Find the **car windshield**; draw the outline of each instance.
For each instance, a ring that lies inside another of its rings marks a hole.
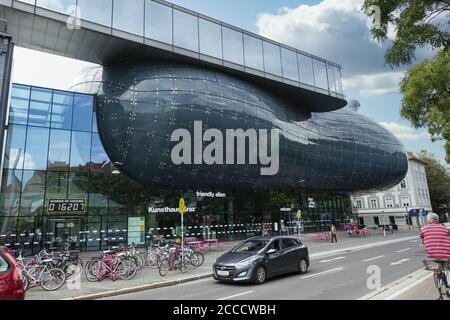
[[[269,242],[269,240],[248,240],[244,242],[235,247],[232,251],[234,253],[254,252],[257,252],[265,247]]]

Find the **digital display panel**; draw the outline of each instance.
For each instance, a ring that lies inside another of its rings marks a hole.
[[[66,214],[74,213],[83,214],[85,211],[86,204],[86,200],[84,199],[49,199],[48,201],[48,205],[47,210],[49,214],[54,213],[68,213]]]

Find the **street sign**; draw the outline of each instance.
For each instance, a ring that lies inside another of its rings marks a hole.
[[[184,198],[180,198],[178,212],[179,210],[180,214],[184,214],[186,212],[186,208]]]

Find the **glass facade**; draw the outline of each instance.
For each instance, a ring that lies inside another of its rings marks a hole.
[[[147,39],[171,45],[236,64],[261,71],[278,77],[305,84],[334,93],[343,94],[341,79],[341,68],[336,65],[316,57],[308,56],[299,51],[274,42],[270,42],[258,35],[245,32],[237,28],[232,28],[219,21],[212,19],[206,20],[197,13],[188,10],[184,11],[179,7],[164,1],[142,0],[43,0],[22,0],[20,1],[60,13],[73,14],[75,4],[80,8],[81,19]],[[25,111],[21,109],[20,102],[16,100],[14,117],[18,117]]]
[[[176,211],[180,194],[179,190],[163,190],[146,187],[130,179],[125,174],[116,174],[97,133],[94,108],[95,98],[89,95],[17,85],[13,85],[4,167],[2,174],[0,202],[0,245],[23,248],[36,251],[43,245],[59,248],[66,241],[70,241],[73,248],[84,250],[97,250],[133,241],[144,246],[157,238],[172,239],[180,234],[179,215]],[[184,195],[188,212],[185,216],[187,235],[207,238],[238,239],[259,234],[268,226],[275,228],[271,232],[294,232],[294,213],[302,209],[305,231],[326,230],[332,221],[338,224],[350,215],[351,210],[348,197],[339,195],[309,194],[297,192],[209,192],[185,191]],[[61,212],[49,212],[49,199],[86,199],[86,209],[84,213]],[[292,207],[292,216],[281,212],[280,207]],[[313,196],[318,206],[311,208],[307,200]]]

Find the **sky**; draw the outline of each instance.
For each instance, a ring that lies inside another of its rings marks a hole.
[[[343,67],[344,92],[348,100],[355,99],[361,103],[360,113],[367,116],[392,132],[405,146],[408,151],[418,152],[426,150],[444,163],[445,155],[444,142],[432,142],[426,129],[414,129],[407,120],[401,118],[400,113],[402,96],[399,90],[399,83],[406,69],[405,67],[393,69],[384,63],[384,55],[387,45],[374,42],[370,35],[370,23],[365,15],[360,10],[363,0],[189,0],[171,0],[171,2],[283,43],[338,63]],[[71,86],[85,69],[93,64],[16,47],[14,58],[13,82],[65,90]],[[416,53],[417,63],[432,56],[433,52],[421,50]]]

